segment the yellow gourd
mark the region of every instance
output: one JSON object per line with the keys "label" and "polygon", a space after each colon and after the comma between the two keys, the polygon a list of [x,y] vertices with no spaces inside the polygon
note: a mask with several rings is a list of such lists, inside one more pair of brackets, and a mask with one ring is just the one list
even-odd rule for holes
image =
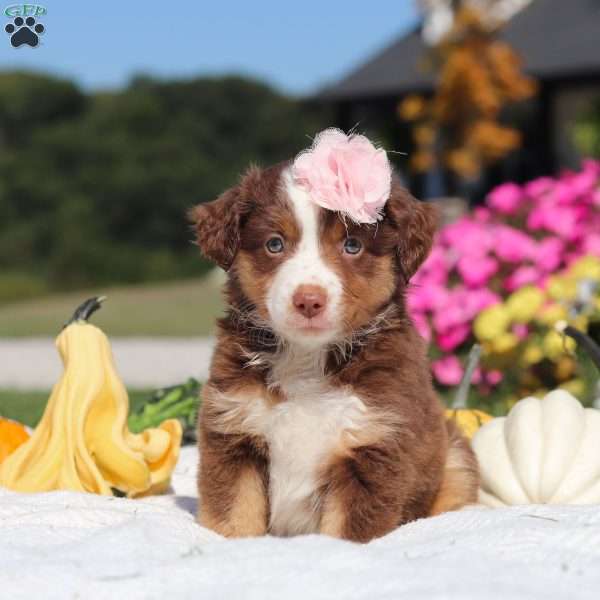
{"label": "yellow gourd", "polygon": [[87,319],[99,306],[103,298],[92,298],[81,305],[55,341],[64,365],[64,372],[53,390],[42,418],[30,439],[9,456],[0,466],[0,485],[17,491],[36,492],[55,490],[73,490],[108,495],[114,492],[131,496],[163,492],[168,486],[171,474],[178,458],[182,433],[181,425],[177,419],[166,420],[157,428],[148,429],[138,434],[131,433],[127,426],[129,403],[125,387],[116,372],[108,339],[100,329],[88,323]]}
{"label": "yellow gourd", "polygon": [[483,411],[475,409],[458,408],[456,409],[447,409],[445,412],[447,419],[455,421],[461,430],[464,436],[471,439],[479,429],[483,425],[493,419],[493,417]]}
{"label": "yellow gourd", "polygon": [[29,438],[29,434],[23,425],[14,421],[0,417],[0,463]]}

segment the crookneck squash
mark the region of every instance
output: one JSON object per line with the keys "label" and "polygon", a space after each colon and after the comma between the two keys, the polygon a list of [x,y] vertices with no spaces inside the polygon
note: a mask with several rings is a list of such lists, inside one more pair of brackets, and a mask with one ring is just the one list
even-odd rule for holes
{"label": "crookneck squash", "polygon": [[182,431],[178,419],[165,420],[158,428],[150,428],[138,434],[130,433],[127,424],[129,405],[127,392],[116,371],[108,339],[101,330],[88,322],[89,315],[98,308],[103,298],[92,298],[80,306],[57,338],[56,345],[64,365],[64,372],[52,392],[42,418],[30,439],[22,445],[0,465],[0,484],[17,491],[36,492],[55,490],[73,490],[108,495],[115,493],[130,496],[143,495],[162,491],[168,486],[171,474],[179,455]]}

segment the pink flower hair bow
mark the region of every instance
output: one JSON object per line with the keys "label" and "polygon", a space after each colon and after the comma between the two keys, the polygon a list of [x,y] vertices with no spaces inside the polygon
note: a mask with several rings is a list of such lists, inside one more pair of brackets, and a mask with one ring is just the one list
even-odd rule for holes
{"label": "pink flower hair bow", "polygon": [[317,135],[311,148],[300,153],[293,162],[292,175],[295,183],[304,189],[315,203],[324,208],[342,213],[356,223],[374,223],[382,218],[381,211],[390,195],[392,172],[385,150],[376,148],[364,135],[353,134],[347,135],[338,129],[330,128],[321,132]]}

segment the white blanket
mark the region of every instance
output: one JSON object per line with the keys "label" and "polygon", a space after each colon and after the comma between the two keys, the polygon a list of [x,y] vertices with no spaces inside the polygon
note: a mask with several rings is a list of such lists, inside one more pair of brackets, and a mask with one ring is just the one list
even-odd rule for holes
{"label": "white blanket", "polygon": [[43,598],[121,599],[158,598],[287,600],[297,598],[341,599],[464,598],[482,599],[541,598],[548,600],[563,598],[600,598],[600,507],[557,507],[529,506],[506,509],[473,509],[415,522],[365,546],[319,536],[308,536],[289,539],[265,538],[228,541],[194,523],[196,454],[194,448],[185,448],[173,479],[173,495],[137,501],[67,492],[26,495],[0,490],[0,599]]}

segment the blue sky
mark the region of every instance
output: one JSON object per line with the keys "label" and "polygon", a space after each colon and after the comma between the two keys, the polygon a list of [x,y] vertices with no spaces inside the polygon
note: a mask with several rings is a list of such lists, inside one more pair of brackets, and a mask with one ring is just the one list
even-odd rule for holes
{"label": "blue sky", "polygon": [[[46,27],[42,45],[35,49],[25,46],[13,49],[6,38],[0,42],[0,69],[33,69],[51,72],[73,78],[86,89],[116,88],[124,85],[133,73],[148,73],[161,77],[187,77],[205,74],[241,73],[263,78],[280,89],[295,94],[307,94],[339,78],[413,25],[417,17],[414,0],[392,0],[344,2],[339,0],[265,1],[190,0],[184,1],[67,1],[48,0],[40,2],[49,12],[41,21]],[[0,35],[9,36],[2,30],[9,20],[4,14],[4,7],[11,4],[5,0],[0,3],[3,21]]]}

